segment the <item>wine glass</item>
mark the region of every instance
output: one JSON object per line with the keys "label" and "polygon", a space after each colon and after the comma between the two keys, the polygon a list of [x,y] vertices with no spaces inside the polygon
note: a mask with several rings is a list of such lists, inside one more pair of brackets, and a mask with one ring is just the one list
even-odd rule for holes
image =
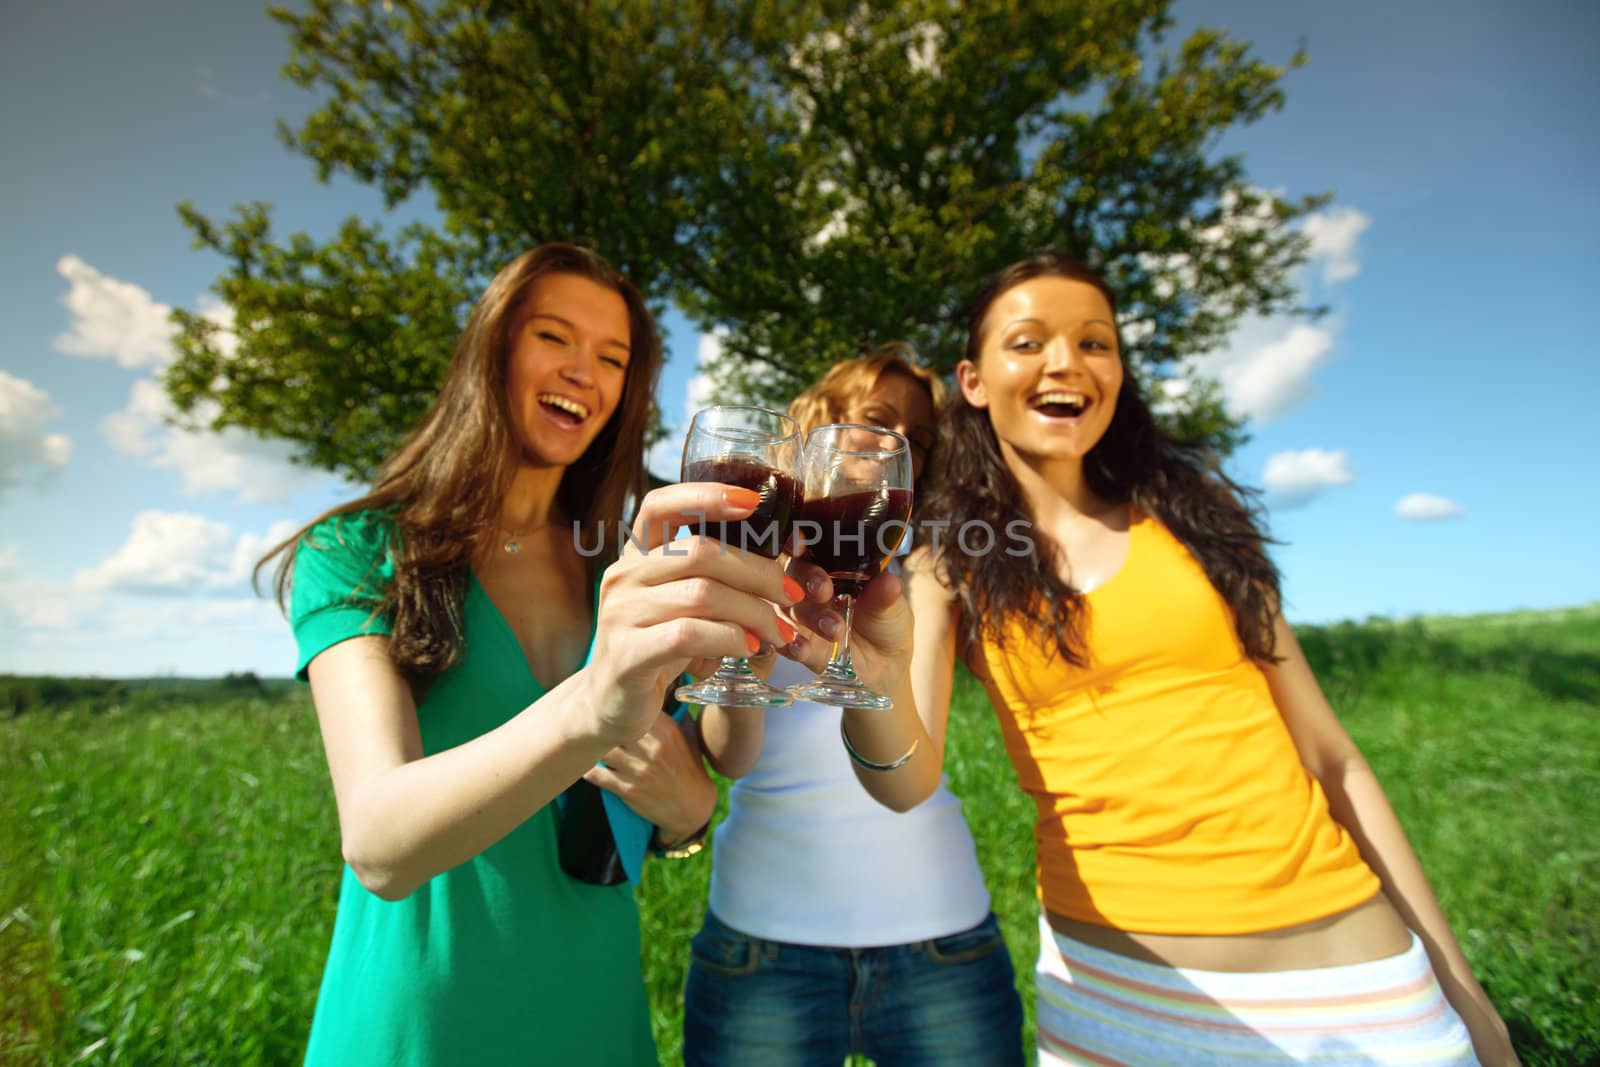
{"label": "wine glass", "polygon": [[[789,416],[754,406],[718,405],[696,412],[686,437],[681,472],[683,481],[716,482],[750,489],[760,493],[760,503],[748,518],[732,522],[702,522],[695,527],[698,533],[775,560],[783,550],[800,495],[795,477],[801,443],[797,424]],[[769,685],[753,672],[745,658],[724,657],[717,671],[701,681],[679,687],[675,696],[684,703],[753,707],[780,707],[794,702],[786,692]]]}
{"label": "wine glass", "polygon": [[801,461],[802,501],[796,526],[805,540],[807,556],[831,576],[836,600],[842,602],[843,624],[825,669],[811,681],[789,688],[794,698],[832,706],[887,710],[893,707],[891,698],[874,692],[859,681],[852,666],[849,643],[854,601],[866,584],[882,572],[908,530],[913,494],[912,464],[908,441],[902,435],[882,427],[848,424],[820,426],[808,435]]}

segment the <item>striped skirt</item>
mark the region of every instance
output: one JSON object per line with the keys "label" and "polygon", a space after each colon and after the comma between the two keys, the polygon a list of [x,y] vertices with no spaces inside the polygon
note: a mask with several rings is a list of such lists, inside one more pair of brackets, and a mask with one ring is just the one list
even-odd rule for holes
{"label": "striped skirt", "polygon": [[1410,1067],[1474,1067],[1477,1063],[1465,1026],[1443,996],[1421,942],[1413,935],[1410,949],[1398,956],[1356,965],[1271,973],[1228,973],[1179,969],[1147,963],[1086,945],[1055,932],[1041,917],[1039,958],[1036,977],[1039,1067],[1062,1065],[1126,1065],[1133,1067],[1314,1064],[1329,1067],[1364,1065],[1406,1065]]}

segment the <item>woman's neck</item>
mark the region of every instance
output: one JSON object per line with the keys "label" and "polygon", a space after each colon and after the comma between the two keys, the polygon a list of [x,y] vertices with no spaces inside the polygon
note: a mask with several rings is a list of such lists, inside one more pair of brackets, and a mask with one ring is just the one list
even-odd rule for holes
{"label": "woman's neck", "polygon": [[522,467],[514,476],[511,485],[502,501],[497,521],[507,534],[525,534],[564,520],[556,498],[564,468]]}
{"label": "woman's neck", "polygon": [[1082,459],[1077,457],[1038,460],[1024,456],[1002,441],[999,446],[1006,466],[1018,483],[1029,511],[1040,525],[1049,528],[1059,521],[1071,523],[1085,519],[1098,520],[1113,508],[1091,489],[1085,476]]}

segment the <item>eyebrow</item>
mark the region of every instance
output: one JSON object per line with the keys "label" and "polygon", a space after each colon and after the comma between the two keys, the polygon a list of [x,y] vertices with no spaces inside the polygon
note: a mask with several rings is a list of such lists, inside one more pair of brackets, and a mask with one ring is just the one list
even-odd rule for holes
{"label": "eyebrow", "polygon": [[[537,319],[548,319],[559,323],[576,332],[577,328],[575,324],[561,315],[555,313],[534,311],[529,313],[526,321],[530,323]],[[614,345],[631,354],[631,347],[625,342],[614,338],[601,341],[601,345]]]}

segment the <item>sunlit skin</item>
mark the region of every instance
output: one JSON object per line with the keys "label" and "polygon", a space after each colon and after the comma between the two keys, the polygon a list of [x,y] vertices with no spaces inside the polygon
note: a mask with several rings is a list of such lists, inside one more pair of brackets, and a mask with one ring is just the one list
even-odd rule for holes
{"label": "sunlit skin", "polygon": [[848,408],[845,421],[870,424],[892,429],[906,437],[910,444],[914,480],[919,478],[935,433],[935,416],[927,387],[904,373],[890,372],[882,375],[869,393]]}
{"label": "sunlit skin", "polygon": [[[978,361],[963,361],[956,370],[960,386],[969,405],[988,410],[1006,465],[1021,476],[1026,468],[1070,497],[1079,496],[1083,459],[1109,428],[1124,375],[1113,312],[1101,291],[1086,282],[1049,275],[1027,280],[1004,292],[992,303],[984,321]],[[1084,510],[1093,510],[1093,500],[1083,499]],[[1071,407],[1081,401],[1081,411]]]}
{"label": "sunlit skin", "polygon": [[547,520],[547,515],[530,513],[522,504],[535,499],[551,500],[565,467],[579,459],[616,411],[623,394],[630,354],[631,329],[627,306],[620,294],[583,276],[551,273],[535,281],[516,317],[506,367],[506,393],[512,433],[521,455],[520,470],[502,511],[508,527],[520,530]]}
{"label": "sunlit skin", "polygon": [[[587,278],[568,274],[551,274],[534,281],[518,315],[507,363],[506,389],[512,425],[526,463],[536,466],[564,467],[578,459],[619,406],[630,355],[631,332],[627,306],[619,293]],[[582,412],[571,413],[558,409],[562,401],[579,406]]]}

